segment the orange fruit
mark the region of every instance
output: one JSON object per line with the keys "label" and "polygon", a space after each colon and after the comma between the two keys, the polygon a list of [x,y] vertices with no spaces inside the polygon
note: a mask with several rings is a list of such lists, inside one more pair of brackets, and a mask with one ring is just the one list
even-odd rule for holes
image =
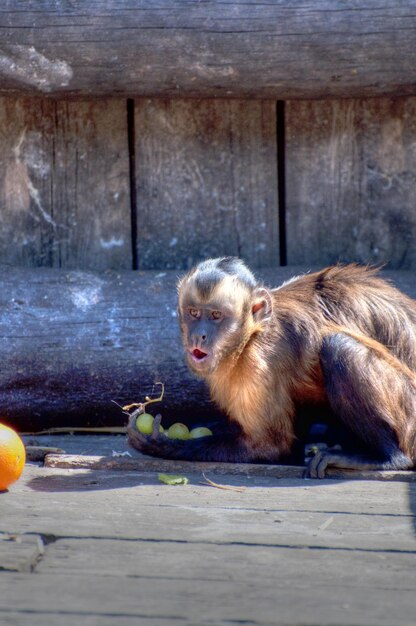
{"label": "orange fruit", "polygon": [[18,434],[11,428],[0,423],[0,491],[6,490],[11,484],[18,480],[23,470],[25,464],[26,456],[24,444]]}

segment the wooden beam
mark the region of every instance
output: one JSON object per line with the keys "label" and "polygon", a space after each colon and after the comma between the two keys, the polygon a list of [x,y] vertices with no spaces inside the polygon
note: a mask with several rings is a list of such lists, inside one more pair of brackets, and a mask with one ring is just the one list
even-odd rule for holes
{"label": "wooden beam", "polygon": [[295,4],[289,0],[259,3],[254,0],[236,0],[219,3],[211,1],[160,0],[155,7],[153,0],[108,0],[98,3],[91,0],[42,1],[25,7],[17,0],[3,0],[0,10],[0,93],[34,93],[75,96],[129,95],[134,96],[252,97],[284,99],[416,94],[414,71],[416,64],[416,8],[413,0],[381,0],[376,3],[347,0],[302,0]]}
{"label": "wooden beam", "polygon": [[[140,457],[136,458],[114,458],[101,456],[87,455],[52,454],[45,455],[44,463],[45,467],[70,469],[111,470],[151,472],[181,474],[205,474],[203,473],[230,475],[271,477],[279,479],[296,478],[304,478],[305,470],[303,466],[267,464],[256,464],[208,462],[172,461],[159,458]],[[353,479],[416,482],[416,472],[410,471],[373,471],[347,470],[329,467],[325,475],[329,478],[335,478],[344,480]]]}
{"label": "wooden beam", "polygon": [[189,375],[183,361],[176,315],[176,272],[166,273],[105,272],[99,273],[38,268],[34,270],[2,266],[0,270],[2,289],[0,296],[0,327],[2,363],[0,370],[0,415],[25,430],[35,430],[60,425],[97,425],[126,422],[126,416],[118,405],[139,401],[152,392],[153,382],[161,380],[166,384],[165,401],[159,407],[165,414],[170,408],[187,412],[190,406],[206,405],[207,395],[204,386]]}

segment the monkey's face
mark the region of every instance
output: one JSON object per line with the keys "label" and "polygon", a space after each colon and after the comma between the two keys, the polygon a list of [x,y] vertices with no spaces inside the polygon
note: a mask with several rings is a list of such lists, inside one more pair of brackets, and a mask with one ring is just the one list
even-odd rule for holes
{"label": "monkey's face", "polygon": [[238,357],[252,334],[258,327],[257,323],[263,304],[258,308],[257,302],[265,303],[264,295],[259,299],[257,295],[258,290],[253,290],[242,284],[238,277],[233,275],[222,276],[219,281],[213,273],[195,274],[183,281],[179,288],[179,318],[186,358],[188,365],[193,372],[207,379],[225,359]]}
{"label": "monkey's face", "polygon": [[218,303],[203,303],[194,301],[180,308],[180,323],[186,359],[190,369],[200,376],[205,377],[212,373],[220,362],[235,351],[241,343],[242,333],[241,323],[232,306]]}

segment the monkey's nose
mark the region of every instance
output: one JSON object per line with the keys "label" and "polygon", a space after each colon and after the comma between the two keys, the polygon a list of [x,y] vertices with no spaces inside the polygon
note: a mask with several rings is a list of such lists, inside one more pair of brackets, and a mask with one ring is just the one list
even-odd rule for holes
{"label": "monkey's nose", "polygon": [[192,339],[193,341],[194,346],[197,347],[203,344],[207,341],[207,335],[205,334],[198,335],[200,334],[196,335],[193,335]]}

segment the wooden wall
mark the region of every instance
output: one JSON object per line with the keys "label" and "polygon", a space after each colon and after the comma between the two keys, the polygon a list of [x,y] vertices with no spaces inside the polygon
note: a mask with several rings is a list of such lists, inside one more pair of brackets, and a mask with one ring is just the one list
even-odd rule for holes
{"label": "wooden wall", "polygon": [[88,269],[182,269],[209,255],[237,254],[257,268],[281,263],[321,265],[339,260],[384,263],[395,269],[411,269],[416,267],[416,206],[416,97],[392,99],[288,101],[283,105],[271,100],[145,99],[60,100],[55,99],[0,97],[0,263],[30,267],[39,266]]}
{"label": "wooden wall", "polygon": [[286,109],[286,189],[287,243],[289,263],[328,264],[338,260],[383,263],[394,269],[415,269],[416,263],[416,98],[382,99],[301,102],[288,102]]}
{"label": "wooden wall", "polygon": [[256,267],[279,264],[276,147],[276,105],[269,101],[175,100],[171,101],[137,100],[135,109],[136,151],[137,250],[139,269],[188,268],[203,257],[229,254],[243,257]]}
{"label": "wooden wall", "polygon": [[70,102],[49,100],[1,98],[0,103],[0,200],[1,206],[0,261],[14,265],[104,269],[108,267],[131,268],[131,244],[129,166],[126,108],[125,102],[114,100]]}

